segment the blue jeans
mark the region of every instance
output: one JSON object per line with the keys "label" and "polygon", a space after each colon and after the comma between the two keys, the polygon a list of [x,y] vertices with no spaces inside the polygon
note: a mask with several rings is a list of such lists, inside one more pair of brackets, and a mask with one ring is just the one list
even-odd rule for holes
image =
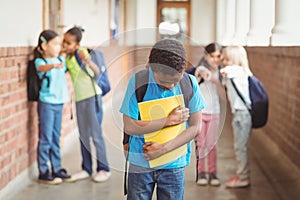
{"label": "blue jeans", "polygon": [[82,169],[86,171],[90,174],[94,173],[93,172],[92,165],[92,158],[90,140],[91,137],[94,145],[95,145],[97,162],[97,172],[101,170],[110,171],[106,155],[106,149],[101,126],[103,115],[102,103],[102,99],[101,95],[98,95],[98,102],[99,108],[98,110],[96,104],[95,100],[95,96],[82,101],[76,102],[76,106],[77,120],[79,130],[80,138],[80,142],[82,158]]}
{"label": "blue jeans", "polygon": [[39,133],[38,150],[37,154],[38,156],[38,167],[40,173],[44,173],[49,170],[48,161],[50,161],[52,169],[54,172],[58,171],[61,167],[60,143],[61,128],[62,120],[62,116],[63,104],[51,104],[40,102],[38,102],[39,129]]}
{"label": "blue jeans", "polygon": [[248,146],[250,137],[251,129],[251,116],[248,110],[244,110],[246,111],[236,111],[233,115],[232,123],[234,140],[234,146],[237,162],[237,174],[240,180],[249,180],[250,178],[250,171],[248,153]]}
{"label": "blue jeans", "polygon": [[136,166],[131,164],[129,168],[128,181],[128,189],[127,200],[151,200],[155,186],[156,184],[157,196],[157,200],[183,200],[184,196],[184,168],[166,169],[148,171],[152,169],[147,169]]}

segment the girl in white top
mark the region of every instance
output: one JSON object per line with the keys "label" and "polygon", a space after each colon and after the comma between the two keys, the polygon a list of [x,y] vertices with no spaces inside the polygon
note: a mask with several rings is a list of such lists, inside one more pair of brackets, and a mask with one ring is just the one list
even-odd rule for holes
{"label": "girl in white top", "polygon": [[[249,95],[248,76],[251,76],[252,74],[249,68],[246,50],[240,46],[228,46],[223,51],[223,56],[224,58],[223,63],[225,67],[221,69],[221,73],[224,78],[223,81],[225,85],[231,109],[233,115],[232,122],[234,141],[234,146],[237,162],[237,170],[236,175],[226,182],[226,187],[236,188],[239,187],[246,187],[250,185],[250,172],[248,154],[248,142],[250,137],[251,127],[251,116],[248,110],[251,106],[251,103]],[[234,88],[232,80],[236,86],[236,87],[247,103],[247,107],[244,102],[243,102]]]}
{"label": "girl in white top", "polygon": [[[220,114],[220,106],[219,97],[225,99],[226,97],[225,91],[221,83],[220,71],[222,60],[222,48],[219,44],[215,43],[211,43],[205,47],[205,56],[200,60],[199,65],[195,70],[195,75],[198,80],[200,89],[203,95],[207,105],[202,112],[202,127],[201,132],[195,139],[196,144],[197,164],[197,184],[203,186],[209,184],[213,186],[219,186],[220,182],[217,176],[217,149],[216,145],[219,134]],[[206,159],[208,166],[206,170],[205,163]],[[208,173],[209,177],[207,181],[206,173]]]}

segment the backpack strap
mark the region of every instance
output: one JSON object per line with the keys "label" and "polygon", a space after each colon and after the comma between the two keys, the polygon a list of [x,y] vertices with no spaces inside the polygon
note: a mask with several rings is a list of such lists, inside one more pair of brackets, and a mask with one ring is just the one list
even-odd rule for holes
{"label": "backpack strap", "polygon": [[[79,49],[77,49],[74,54],[75,57],[77,62],[82,70],[90,77],[94,91],[95,95],[94,94],[96,105],[96,111],[99,112],[100,110],[99,102],[98,97],[94,83],[94,79],[88,72],[80,57],[79,58],[78,50]],[[88,49],[88,53],[92,52],[90,51],[92,50]]]}
{"label": "backpack strap", "polygon": [[248,106],[244,98],[241,93],[236,86],[236,85],[233,80],[232,77],[230,80],[235,90],[240,98],[243,102],[250,113],[251,113],[251,110]]}
{"label": "backpack strap", "polygon": [[193,96],[193,90],[192,81],[190,77],[187,73],[184,73],[182,78],[179,83],[181,88],[182,93],[184,97],[185,106],[188,107],[189,107],[189,102],[190,100]]}
{"label": "backpack strap", "polygon": [[87,71],[84,65],[83,64],[83,63],[80,57],[79,58],[78,50],[76,50],[74,54],[75,57],[77,62],[81,69],[91,77],[89,73]]}
{"label": "backpack strap", "polygon": [[149,78],[149,71],[147,68],[136,73],[135,80],[135,92],[136,98],[138,103],[143,101],[143,99],[147,90]]}
{"label": "backpack strap", "polygon": [[[50,85],[50,79],[47,75],[47,72],[44,72],[42,78],[40,80],[42,84],[42,82],[45,78],[47,81],[47,86],[49,89]],[[44,64],[48,64],[47,60],[45,58],[41,57],[41,59],[46,63]]]}

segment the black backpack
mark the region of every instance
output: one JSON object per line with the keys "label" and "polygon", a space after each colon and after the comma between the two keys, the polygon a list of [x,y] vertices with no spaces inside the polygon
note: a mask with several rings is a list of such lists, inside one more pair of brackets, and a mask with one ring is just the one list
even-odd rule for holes
{"label": "black backpack", "polygon": [[[251,115],[252,124],[252,128],[260,128],[264,126],[267,122],[268,118],[268,96],[262,83],[254,76],[250,76],[248,77],[249,91],[251,103],[251,108],[248,108],[249,111]],[[241,99],[245,104],[247,106],[245,101],[243,97],[240,92],[237,88],[233,80],[231,79],[230,79],[234,88]]]}
{"label": "black backpack", "polygon": [[[44,73],[42,78],[41,79],[39,78],[35,64],[35,59],[31,60],[29,60],[27,64],[27,72],[26,76],[27,84],[27,95],[28,101],[39,101],[39,92],[41,88],[42,82],[45,78],[47,81],[47,85],[49,88],[50,84],[49,77],[46,76],[46,73]],[[42,58],[45,62],[46,63],[47,63],[46,59]]]}
{"label": "black backpack", "polygon": [[[142,102],[147,90],[149,78],[149,71],[147,68],[136,73],[135,78],[135,92],[136,98],[138,103]],[[184,73],[182,78],[179,83],[181,88],[182,93],[184,94],[184,98],[185,106],[188,107],[190,99],[193,97],[194,93],[192,83],[192,81],[187,73]],[[128,147],[128,151],[126,155],[125,169],[124,178],[124,195],[128,194],[127,193],[127,187],[126,183],[127,177],[127,166],[129,150],[129,145]],[[124,132],[123,133],[123,145],[129,144],[130,135],[129,135]]]}

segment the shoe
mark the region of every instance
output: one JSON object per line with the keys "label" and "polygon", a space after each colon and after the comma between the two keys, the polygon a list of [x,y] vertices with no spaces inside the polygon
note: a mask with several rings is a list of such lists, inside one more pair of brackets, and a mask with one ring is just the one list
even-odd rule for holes
{"label": "shoe", "polygon": [[250,181],[248,180],[238,180],[240,179],[236,176],[233,177],[229,180],[226,182],[226,187],[231,188],[241,188],[250,186]]}
{"label": "shoe", "polygon": [[204,172],[200,172],[197,182],[198,185],[205,186],[208,184],[208,179],[207,181],[206,173]]}
{"label": "shoe", "polygon": [[220,185],[220,181],[216,175],[215,171],[214,173],[213,171],[211,174],[210,172],[209,179],[209,184],[213,186],[219,186]]}
{"label": "shoe", "polygon": [[93,180],[96,182],[104,182],[110,178],[111,174],[111,172],[108,172],[104,170],[100,170],[94,177]]}
{"label": "shoe", "polygon": [[82,180],[90,177],[90,175],[87,171],[83,170],[79,172],[72,175],[72,177],[76,180]]}
{"label": "shoe", "polygon": [[50,171],[46,171],[46,172],[41,174],[41,173],[39,174],[38,181],[39,183],[43,184],[56,185],[62,183],[62,179],[57,177],[55,177],[50,173],[48,172]]}
{"label": "shoe", "polygon": [[67,174],[67,171],[63,168],[62,168],[56,172],[53,172],[53,176],[59,178],[60,178],[65,182],[74,182],[76,181],[72,176]]}

